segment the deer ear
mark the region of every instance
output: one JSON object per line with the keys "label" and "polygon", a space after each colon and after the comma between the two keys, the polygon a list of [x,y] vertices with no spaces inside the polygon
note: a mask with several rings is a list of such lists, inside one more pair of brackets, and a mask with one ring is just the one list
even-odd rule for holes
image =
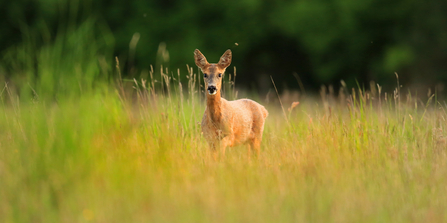
{"label": "deer ear", "polygon": [[228,49],[221,57],[219,62],[218,65],[221,69],[224,69],[228,67],[231,63],[232,57],[232,53],[230,49]]}
{"label": "deer ear", "polygon": [[194,52],[194,54],[195,64],[202,69],[204,69],[204,67],[208,65],[208,63],[204,55],[197,49]]}

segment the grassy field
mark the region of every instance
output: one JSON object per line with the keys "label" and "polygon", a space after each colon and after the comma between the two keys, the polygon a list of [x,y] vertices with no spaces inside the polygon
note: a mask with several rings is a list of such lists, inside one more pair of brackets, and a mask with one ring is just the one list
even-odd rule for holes
{"label": "grassy field", "polygon": [[[182,86],[172,78],[163,75],[156,83],[120,82],[117,86],[90,91],[79,96],[45,100],[37,98],[22,100],[6,85],[1,92],[0,124],[0,222],[443,222],[447,221],[447,165],[446,104],[431,97],[427,102],[407,95],[400,97],[400,89],[386,95],[375,88],[368,92],[343,88],[339,97],[323,90],[320,98],[302,97],[297,107],[291,108],[292,100],[282,95],[282,108],[274,92],[269,97],[256,95],[251,96],[266,106],[270,113],[266,123],[260,157],[249,156],[246,147],[238,147],[227,150],[226,156],[214,161],[198,126],[204,110],[203,96],[198,87],[198,80],[190,73],[188,85]],[[237,97],[235,90],[228,86],[225,95],[229,98]],[[163,80],[170,83],[169,88],[156,88]]]}

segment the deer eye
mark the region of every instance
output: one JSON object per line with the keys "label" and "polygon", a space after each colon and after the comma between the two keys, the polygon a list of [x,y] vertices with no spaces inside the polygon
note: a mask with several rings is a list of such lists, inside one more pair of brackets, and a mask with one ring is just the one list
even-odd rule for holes
{"label": "deer eye", "polygon": [[204,74],[204,78],[207,78],[208,76],[205,72]]}
{"label": "deer eye", "polygon": [[219,73],[218,76],[221,77],[222,75],[222,73]]}

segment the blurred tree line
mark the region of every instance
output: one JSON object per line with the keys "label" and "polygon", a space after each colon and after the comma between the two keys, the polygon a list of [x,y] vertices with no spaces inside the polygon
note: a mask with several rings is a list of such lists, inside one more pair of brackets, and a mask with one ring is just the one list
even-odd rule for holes
{"label": "blurred tree line", "polygon": [[[60,36],[65,36],[59,42],[60,50],[52,50],[48,57],[55,59],[48,66],[76,60],[69,54],[77,52],[79,57],[87,55],[85,59],[76,59],[78,64],[83,64],[82,60],[95,60],[97,64],[86,70],[100,74],[109,68],[101,65],[103,59],[113,64],[113,57],[118,56],[125,66],[124,76],[139,77],[142,70],[149,69],[150,65],[158,66],[162,64],[174,70],[178,68],[186,72],[186,64],[193,65],[193,52],[197,47],[205,54],[210,62],[216,62],[227,48],[233,49],[233,66],[237,67],[237,84],[264,89],[270,87],[270,74],[280,87],[297,88],[299,78],[307,89],[317,89],[322,84],[338,84],[341,79],[355,86],[355,81],[366,84],[372,79],[383,85],[395,86],[395,72],[399,73],[400,81],[408,86],[415,85],[428,86],[447,82],[447,0],[397,0],[393,1],[383,0],[282,0],[272,1],[250,0],[228,0],[224,1],[200,0],[149,0],[145,1],[91,0],[17,0],[0,2],[0,49],[3,65],[0,71],[6,79],[13,79],[22,74],[11,69],[21,65],[15,60],[27,57],[19,54],[19,47],[26,54],[42,55],[42,47],[57,43]],[[27,63],[31,70],[25,76],[37,79],[46,72],[39,69],[39,60]],[[54,70],[52,78],[57,78],[75,67],[68,66],[66,72],[62,69]],[[97,59],[100,54],[102,59]]]}

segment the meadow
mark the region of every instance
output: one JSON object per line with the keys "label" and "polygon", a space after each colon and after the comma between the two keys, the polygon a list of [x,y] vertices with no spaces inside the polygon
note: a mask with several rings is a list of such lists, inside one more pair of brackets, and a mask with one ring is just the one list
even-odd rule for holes
{"label": "meadow", "polygon": [[[78,95],[46,100],[39,97],[38,93],[32,98],[20,98],[14,89],[5,84],[1,91],[0,124],[0,222],[443,222],[447,221],[447,166],[446,103],[439,101],[433,93],[424,101],[408,93],[401,95],[402,88],[386,93],[373,83],[369,89],[341,87],[340,92],[334,93],[332,88],[323,87],[319,97],[306,96],[292,97],[287,92],[278,96],[274,90],[267,95],[246,94],[265,105],[271,115],[267,118],[260,156],[249,154],[246,146],[228,149],[226,155],[214,160],[201,133],[199,122],[205,108],[203,91],[200,87],[200,76],[191,69],[187,76],[188,82],[180,83],[180,73],[151,73],[151,80],[119,80],[113,85],[98,87]],[[223,96],[228,99],[241,98],[229,74]]]}

